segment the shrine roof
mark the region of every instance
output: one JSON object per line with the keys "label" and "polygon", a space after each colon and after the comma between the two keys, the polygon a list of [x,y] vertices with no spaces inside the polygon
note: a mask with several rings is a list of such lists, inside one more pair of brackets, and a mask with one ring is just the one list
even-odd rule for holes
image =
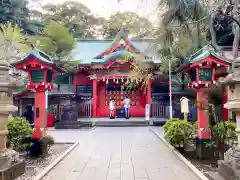
{"label": "shrine roof", "polygon": [[26,60],[30,58],[32,56],[36,57],[36,58],[44,63],[50,64],[54,64],[53,60],[49,57],[51,56],[49,56],[43,52],[39,50],[34,50],[29,53],[22,59],[21,60],[14,63],[12,63],[12,65],[16,65],[22,63]]}
{"label": "shrine roof", "polygon": [[[106,39],[104,40],[78,40],[76,44],[76,48],[74,49],[73,54],[74,59],[79,60],[81,65],[97,63],[102,63],[107,60],[107,57],[100,59],[94,58],[103,52],[112,45],[112,44],[114,40],[112,39]],[[154,40],[152,39],[132,39],[131,41],[136,48],[141,52],[145,53],[147,56],[151,57],[156,56],[156,54],[154,48]],[[112,55],[113,57],[118,55],[121,56],[125,54],[123,50],[123,53],[117,54]]]}
{"label": "shrine roof", "polygon": [[225,58],[225,57],[218,52],[216,52],[214,48],[210,45],[207,45],[202,48],[203,49],[198,50],[195,54],[191,55],[189,60],[190,64],[192,64],[200,61],[204,59],[209,56],[212,56],[220,60],[221,61],[227,62],[228,63],[232,63],[232,60],[230,59]]}

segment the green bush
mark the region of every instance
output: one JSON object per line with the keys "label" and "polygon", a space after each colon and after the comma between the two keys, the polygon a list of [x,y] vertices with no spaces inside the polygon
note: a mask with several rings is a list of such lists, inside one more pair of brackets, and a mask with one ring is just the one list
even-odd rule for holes
{"label": "green bush", "polygon": [[194,121],[192,125],[193,127],[193,132],[196,137],[198,133],[198,121]]}
{"label": "green bush", "polygon": [[8,135],[8,144],[9,146],[13,146],[13,149],[17,151],[22,151],[27,149],[31,144],[31,142],[23,142],[23,139],[32,135],[33,131],[28,121],[23,118],[19,117],[15,117],[13,118],[9,118],[8,121],[7,128],[9,132]]}
{"label": "green bush", "polygon": [[40,139],[40,140],[42,155],[44,157],[45,157],[49,154],[49,150],[51,147],[51,146],[55,144],[54,138],[52,136],[48,135],[45,136]]}
{"label": "green bush", "polygon": [[170,125],[168,125],[167,129],[165,132],[165,139],[173,146],[177,148],[181,147],[182,148],[186,147],[188,144],[190,142],[188,141],[193,139],[193,131],[192,124],[189,122],[185,120],[173,120]]}
{"label": "green bush", "polygon": [[223,121],[216,124],[211,127],[212,137],[214,144],[214,146],[216,149],[217,154],[220,159],[224,159],[224,154],[227,149],[229,149],[229,147],[233,146],[234,142],[237,138],[236,131],[235,132],[236,127],[236,123],[235,123],[231,121]]}
{"label": "green bush", "polygon": [[230,145],[234,140],[237,137],[235,129],[236,129],[236,123],[235,123],[231,121],[222,121],[222,122],[215,124],[212,128],[212,134],[213,140],[217,142],[217,143],[226,144]]}
{"label": "green bush", "polygon": [[166,123],[164,124],[163,129],[164,127],[164,132],[167,132],[170,125],[175,122],[177,121],[181,121],[179,120],[181,119],[175,118],[170,119],[172,118],[168,119]]}

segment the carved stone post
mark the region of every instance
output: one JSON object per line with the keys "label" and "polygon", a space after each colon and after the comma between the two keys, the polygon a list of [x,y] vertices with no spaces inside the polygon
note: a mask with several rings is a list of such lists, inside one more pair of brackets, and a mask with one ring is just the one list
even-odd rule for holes
{"label": "carved stone post", "polygon": [[16,151],[12,150],[6,148],[7,138],[8,133],[7,128],[8,116],[17,110],[17,108],[13,104],[12,92],[14,87],[16,87],[16,83],[10,78],[9,73],[9,69],[8,65],[4,61],[0,61],[0,179],[6,180],[10,179],[14,179],[24,173],[25,169],[25,164],[21,161],[20,161],[18,153]]}

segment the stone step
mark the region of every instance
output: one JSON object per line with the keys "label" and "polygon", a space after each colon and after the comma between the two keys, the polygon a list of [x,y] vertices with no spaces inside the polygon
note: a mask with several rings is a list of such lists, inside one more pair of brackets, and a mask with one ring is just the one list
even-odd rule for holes
{"label": "stone step", "polygon": [[83,127],[83,126],[80,122],[74,121],[76,122],[72,121],[67,121],[61,122],[61,121],[55,124],[55,129],[79,129]]}
{"label": "stone step", "polygon": [[95,126],[100,127],[134,127],[132,126],[136,127],[140,127],[147,126],[149,125],[148,121],[139,121],[133,122],[135,121],[128,121],[130,122],[126,121],[97,121],[96,123],[95,121]]}

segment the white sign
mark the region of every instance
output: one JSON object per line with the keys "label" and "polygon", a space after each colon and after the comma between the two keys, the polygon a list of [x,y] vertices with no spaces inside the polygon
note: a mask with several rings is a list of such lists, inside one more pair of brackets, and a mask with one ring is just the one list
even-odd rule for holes
{"label": "white sign", "polygon": [[185,97],[183,97],[180,99],[181,105],[181,113],[189,113],[189,99]]}
{"label": "white sign", "polygon": [[145,120],[150,120],[150,104],[146,104],[145,111]]}

